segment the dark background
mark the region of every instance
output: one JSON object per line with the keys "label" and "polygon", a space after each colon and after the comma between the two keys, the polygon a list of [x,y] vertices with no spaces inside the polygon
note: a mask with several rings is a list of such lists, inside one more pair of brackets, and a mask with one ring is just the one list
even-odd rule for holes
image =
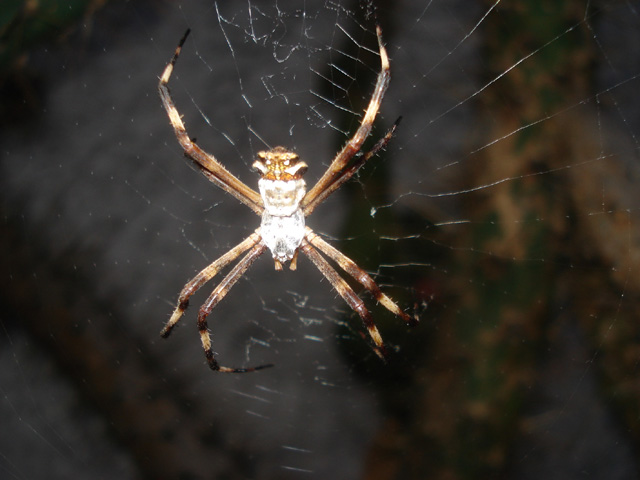
{"label": "dark background", "polygon": [[186,28],[192,29],[170,85],[191,137],[253,188],[258,176],[249,169],[257,151],[280,144],[293,149],[309,164],[308,184],[318,177],[358,124],[379,69],[373,19],[358,2],[114,2],[4,2],[0,10],[1,157],[0,370],[0,478],[444,478],[637,478],[639,442],[639,254],[638,205],[640,110],[638,106],[640,3],[616,1],[378,2],[378,15],[391,60],[392,80],[372,136],[379,137],[402,115],[402,124],[388,148],[309,218],[308,224],[364,267],[401,306],[421,316],[421,326],[409,330],[362,293],[393,353],[390,365],[382,365],[362,338],[359,320],[305,258],[295,272],[275,272],[269,257],[261,258],[214,311],[209,322],[218,359],[228,366],[276,364],[272,369],[245,375],[215,374],[206,367],[195,325],[196,310],[212,286],[200,293],[169,340],[158,338],[184,282],[259,226],[256,216],[187,166],[157,94],[157,79]]}

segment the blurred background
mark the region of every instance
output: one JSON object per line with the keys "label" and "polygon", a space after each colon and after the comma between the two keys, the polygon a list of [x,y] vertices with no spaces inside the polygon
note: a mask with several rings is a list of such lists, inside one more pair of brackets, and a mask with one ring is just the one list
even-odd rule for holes
{"label": "blurred background", "polygon": [[[0,479],[328,478],[339,479],[629,479],[639,477],[640,429],[640,232],[639,228],[640,134],[640,2],[612,0],[340,1],[247,1],[5,0],[0,7],[0,362]],[[358,318],[305,257],[294,271],[275,272],[268,254],[256,262],[208,319],[215,351],[221,364],[236,367],[275,363],[274,368],[240,376],[214,373],[207,368],[196,327],[197,310],[217,281],[200,291],[169,340],[158,337],[185,282],[256,229],[260,218],[188,166],[157,94],[158,78],[187,28],[192,29],[169,85],[190,136],[249,186],[258,186],[251,166],[258,151],[278,145],[295,150],[310,167],[305,180],[312,185],[358,126],[379,72],[374,16],[379,20],[391,62],[391,81],[367,149],[402,115],[402,122],[391,144],[308,218],[308,225],[368,271],[386,293],[422,322],[411,330],[359,289],[392,353],[388,366],[376,359]]]}

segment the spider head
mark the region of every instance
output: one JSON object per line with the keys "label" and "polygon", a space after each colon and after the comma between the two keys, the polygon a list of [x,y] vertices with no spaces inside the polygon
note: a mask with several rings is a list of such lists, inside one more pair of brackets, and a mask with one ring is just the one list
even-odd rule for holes
{"label": "spider head", "polygon": [[292,180],[299,180],[307,170],[308,166],[305,162],[300,160],[297,154],[279,146],[267,151],[261,151],[257,153],[258,159],[253,163],[253,168],[258,171],[263,179],[287,181]]}

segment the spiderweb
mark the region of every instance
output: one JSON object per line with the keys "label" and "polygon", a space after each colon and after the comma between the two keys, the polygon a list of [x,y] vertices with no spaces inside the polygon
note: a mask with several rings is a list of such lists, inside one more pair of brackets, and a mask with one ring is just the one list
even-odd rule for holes
{"label": "spiderweb", "polygon": [[[229,367],[275,363],[274,368],[247,375],[218,375],[207,369],[195,326],[196,311],[216,282],[195,296],[180,325],[167,341],[158,336],[185,282],[256,229],[260,218],[187,166],[156,92],[157,79],[187,27],[192,30],[170,82],[173,98],[191,137],[249,186],[258,185],[251,167],[257,151],[280,145],[295,150],[309,166],[305,181],[311,186],[359,124],[379,69],[372,7],[364,2],[201,2],[113,3],[93,11],[60,42],[31,50],[20,97],[36,114],[2,131],[3,294],[0,339],[3,434],[0,438],[0,471],[3,478],[542,478],[631,478],[638,472],[639,258],[638,200],[640,112],[638,107],[640,6],[636,1],[380,2],[376,11],[391,60],[391,83],[366,150],[402,115],[401,125],[388,147],[308,218],[309,225],[374,276],[380,287],[409,312],[420,315],[421,325],[411,330],[361,292],[392,352],[390,365],[383,365],[371,350],[359,319],[303,257],[296,271],[275,272],[267,254],[256,263],[208,319],[217,358]],[[34,71],[47,82],[33,82]]]}

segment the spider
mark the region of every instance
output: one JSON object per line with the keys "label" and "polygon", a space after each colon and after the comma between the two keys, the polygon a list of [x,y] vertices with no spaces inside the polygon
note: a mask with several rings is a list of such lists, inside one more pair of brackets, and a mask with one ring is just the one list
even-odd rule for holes
{"label": "spider", "polygon": [[179,43],[171,60],[164,69],[158,86],[161,99],[177,138],[185,154],[209,180],[247,206],[262,218],[260,227],[240,243],[205,268],[184,286],[180,294],[175,310],[161,332],[163,338],[167,338],[186,310],[191,296],[223,269],[244,254],[238,262],[216,287],[199,310],[197,324],[208,365],[214,371],[233,373],[245,373],[272,366],[271,364],[248,368],[231,368],[220,365],[214,356],[206,318],[256,259],[268,249],[272,255],[276,271],[280,271],[287,261],[291,270],[295,270],[299,253],[306,255],[347,303],[361,318],[372,340],[375,353],[385,361],[387,350],[369,311],[351,287],[319,252],[332,260],[347,274],[365,287],[383,306],[410,325],[415,325],[419,319],[407,315],[393,300],[383,293],[373,279],[353,261],[321,238],[305,225],[305,218],[350,178],[374,155],[389,142],[400,120],[366,153],[357,155],[370,132],[389,82],[390,72],[388,56],[382,41],[381,28],[375,25],[381,66],[374,91],[360,125],[353,136],[336,156],[329,167],[312,189],[307,192],[303,176],[308,166],[297,154],[283,147],[258,152],[253,167],[259,174],[259,193],[247,186],[223,167],[214,156],[203,151],[189,136],[171,97],[168,84],[174,68],[190,30],[186,31]]}

